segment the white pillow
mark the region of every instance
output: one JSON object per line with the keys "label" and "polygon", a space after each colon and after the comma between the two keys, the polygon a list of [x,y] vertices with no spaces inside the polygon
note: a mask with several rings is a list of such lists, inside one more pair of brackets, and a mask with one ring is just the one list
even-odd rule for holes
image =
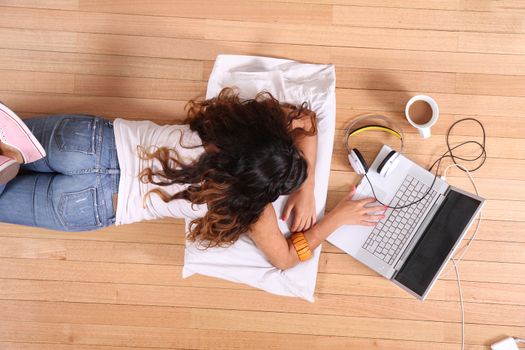
{"label": "white pillow", "polygon": [[[323,215],[326,201],[335,127],[335,70],[333,65],[306,64],[288,60],[252,56],[218,55],[208,83],[207,98],[216,97],[223,87],[237,87],[242,99],[252,98],[259,92],[264,90],[268,91],[281,102],[296,104],[308,101],[312,110],[317,113],[318,135],[318,143],[316,167],[315,192],[316,206],[319,218]],[[247,235],[241,235],[240,239],[229,248],[211,248],[204,250],[195,243],[187,241],[182,276],[186,278],[196,273],[246,284],[278,295],[299,297],[314,303],[314,295],[321,245],[316,248],[312,258],[290,269],[280,271],[269,262],[264,254]],[[288,196],[281,196],[272,204],[279,218]],[[289,230],[286,223],[279,219],[279,226],[284,235],[289,236]],[[191,219],[186,219],[187,226]]]}

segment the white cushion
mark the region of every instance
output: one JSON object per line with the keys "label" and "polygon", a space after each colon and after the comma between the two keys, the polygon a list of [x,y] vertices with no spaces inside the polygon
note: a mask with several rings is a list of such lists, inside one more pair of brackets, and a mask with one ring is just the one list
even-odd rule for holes
{"label": "white cushion", "polygon": [[[238,87],[241,99],[253,98],[259,91],[267,90],[281,102],[296,104],[308,101],[312,110],[317,113],[318,133],[318,143],[316,167],[315,195],[318,218],[323,217],[326,201],[335,127],[335,70],[333,65],[306,64],[288,60],[252,56],[218,55],[208,83],[207,98],[211,98],[217,95],[224,86]],[[269,262],[264,254],[247,235],[241,235],[240,239],[229,248],[210,248],[206,250],[198,247],[198,243],[186,242],[184,265],[182,273],[184,279],[196,273],[246,284],[279,295],[300,297],[313,303],[321,246],[316,248],[312,258],[290,269],[280,271]],[[288,196],[281,196],[272,204],[279,218]],[[289,230],[286,223],[279,219],[279,226],[284,235],[289,236]],[[185,225],[189,224],[188,218]]]}

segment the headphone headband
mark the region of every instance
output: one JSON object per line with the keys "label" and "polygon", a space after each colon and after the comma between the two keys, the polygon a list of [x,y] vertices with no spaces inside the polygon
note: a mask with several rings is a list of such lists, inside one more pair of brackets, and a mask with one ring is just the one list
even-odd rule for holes
{"label": "headphone headband", "polygon": [[356,129],[352,131],[349,133],[349,137],[353,136],[368,130],[380,130],[385,131],[401,139],[402,137],[400,133],[388,127],[387,127],[380,125],[368,125]]}
{"label": "headphone headband", "polygon": [[[401,143],[401,148],[399,152],[402,153],[404,146],[404,135],[403,130],[399,127],[390,119],[384,116],[380,115],[367,114],[356,119],[346,128],[344,138],[344,142],[348,153],[350,153],[352,148],[348,146],[348,141],[350,137],[369,130],[376,130],[385,131],[395,136],[400,139]],[[359,123],[367,119],[374,120],[381,120],[392,126],[392,128],[387,126],[375,124],[364,125],[364,126],[354,129],[353,128]],[[397,130],[393,129],[396,128]]]}

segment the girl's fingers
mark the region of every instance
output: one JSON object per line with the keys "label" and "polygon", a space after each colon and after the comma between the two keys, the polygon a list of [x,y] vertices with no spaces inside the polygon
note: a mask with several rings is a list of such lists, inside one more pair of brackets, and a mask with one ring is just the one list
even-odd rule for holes
{"label": "girl's fingers", "polygon": [[299,231],[303,231],[307,230],[314,225],[315,225],[316,221],[316,215],[314,211],[311,215],[301,214],[296,211],[294,213],[294,218],[293,222],[291,226],[291,230],[295,232]]}
{"label": "girl's fingers", "polygon": [[293,223],[291,229],[294,232],[298,230],[299,223],[300,217],[296,214],[294,217]]}
{"label": "girl's fingers", "polygon": [[286,221],[288,218],[294,206],[291,203],[287,202],[283,211],[281,219],[284,221]]}
{"label": "girl's fingers", "polygon": [[366,218],[367,221],[379,221],[383,219],[384,219],[385,216],[383,215],[367,215]]}
{"label": "girl's fingers", "polygon": [[371,222],[365,221],[361,221],[361,225],[364,226],[376,226],[377,222]]}
{"label": "girl's fingers", "polygon": [[367,207],[363,209],[367,212],[365,213],[376,212],[385,212],[387,209],[385,207],[381,206],[375,206],[371,207]]}
{"label": "girl's fingers", "polygon": [[356,201],[362,205],[364,205],[372,203],[378,201],[375,198],[372,197],[366,198]]}
{"label": "girl's fingers", "polygon": [[302,215],[296,211],[295,214],[294,222],[293,231],[301,231],[302,228],[304,224],[304,219]]}
{"label": "girl's fingers", "polygon": [[308,217],[306,221],[306,226],[305,224],[304,230],[306,230],[310,229],[312,225],[312,221],[313,219],[312,217]]}
{"label": "girl's fingers", "polygon": [[305,229],[307,218],[303,216],[301,219],[300,225],[299,226],[298,231],[304,231]]}

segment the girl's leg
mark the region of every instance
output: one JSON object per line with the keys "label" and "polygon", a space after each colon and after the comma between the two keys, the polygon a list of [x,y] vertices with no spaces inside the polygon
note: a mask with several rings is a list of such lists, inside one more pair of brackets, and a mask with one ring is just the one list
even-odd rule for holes
{"label": "girl's leg", "polygon": [[103,227],[114,223],[115,217],[112,206],[112,195],[118,191],[119,169],[113,132],[112,123],[99,117],[80,115],[59,115],[25,120],[27,126],[46,150],[47,156],[35,162],[23,165],[24,174],[20,174],[6,185],[0,197],[0,221],[69,231],[85,231]]}
{"label": "girl's leg", "polygon": [[7,184],[3,192],[0,196],[0,221],[4,222],[65,231],[84,231],[98,229],[113,224],[115,214],[112,207],[111,194],[115,189],[113,176],[96,174],[68,175],[53,173],[32,173],[18,176]]}

